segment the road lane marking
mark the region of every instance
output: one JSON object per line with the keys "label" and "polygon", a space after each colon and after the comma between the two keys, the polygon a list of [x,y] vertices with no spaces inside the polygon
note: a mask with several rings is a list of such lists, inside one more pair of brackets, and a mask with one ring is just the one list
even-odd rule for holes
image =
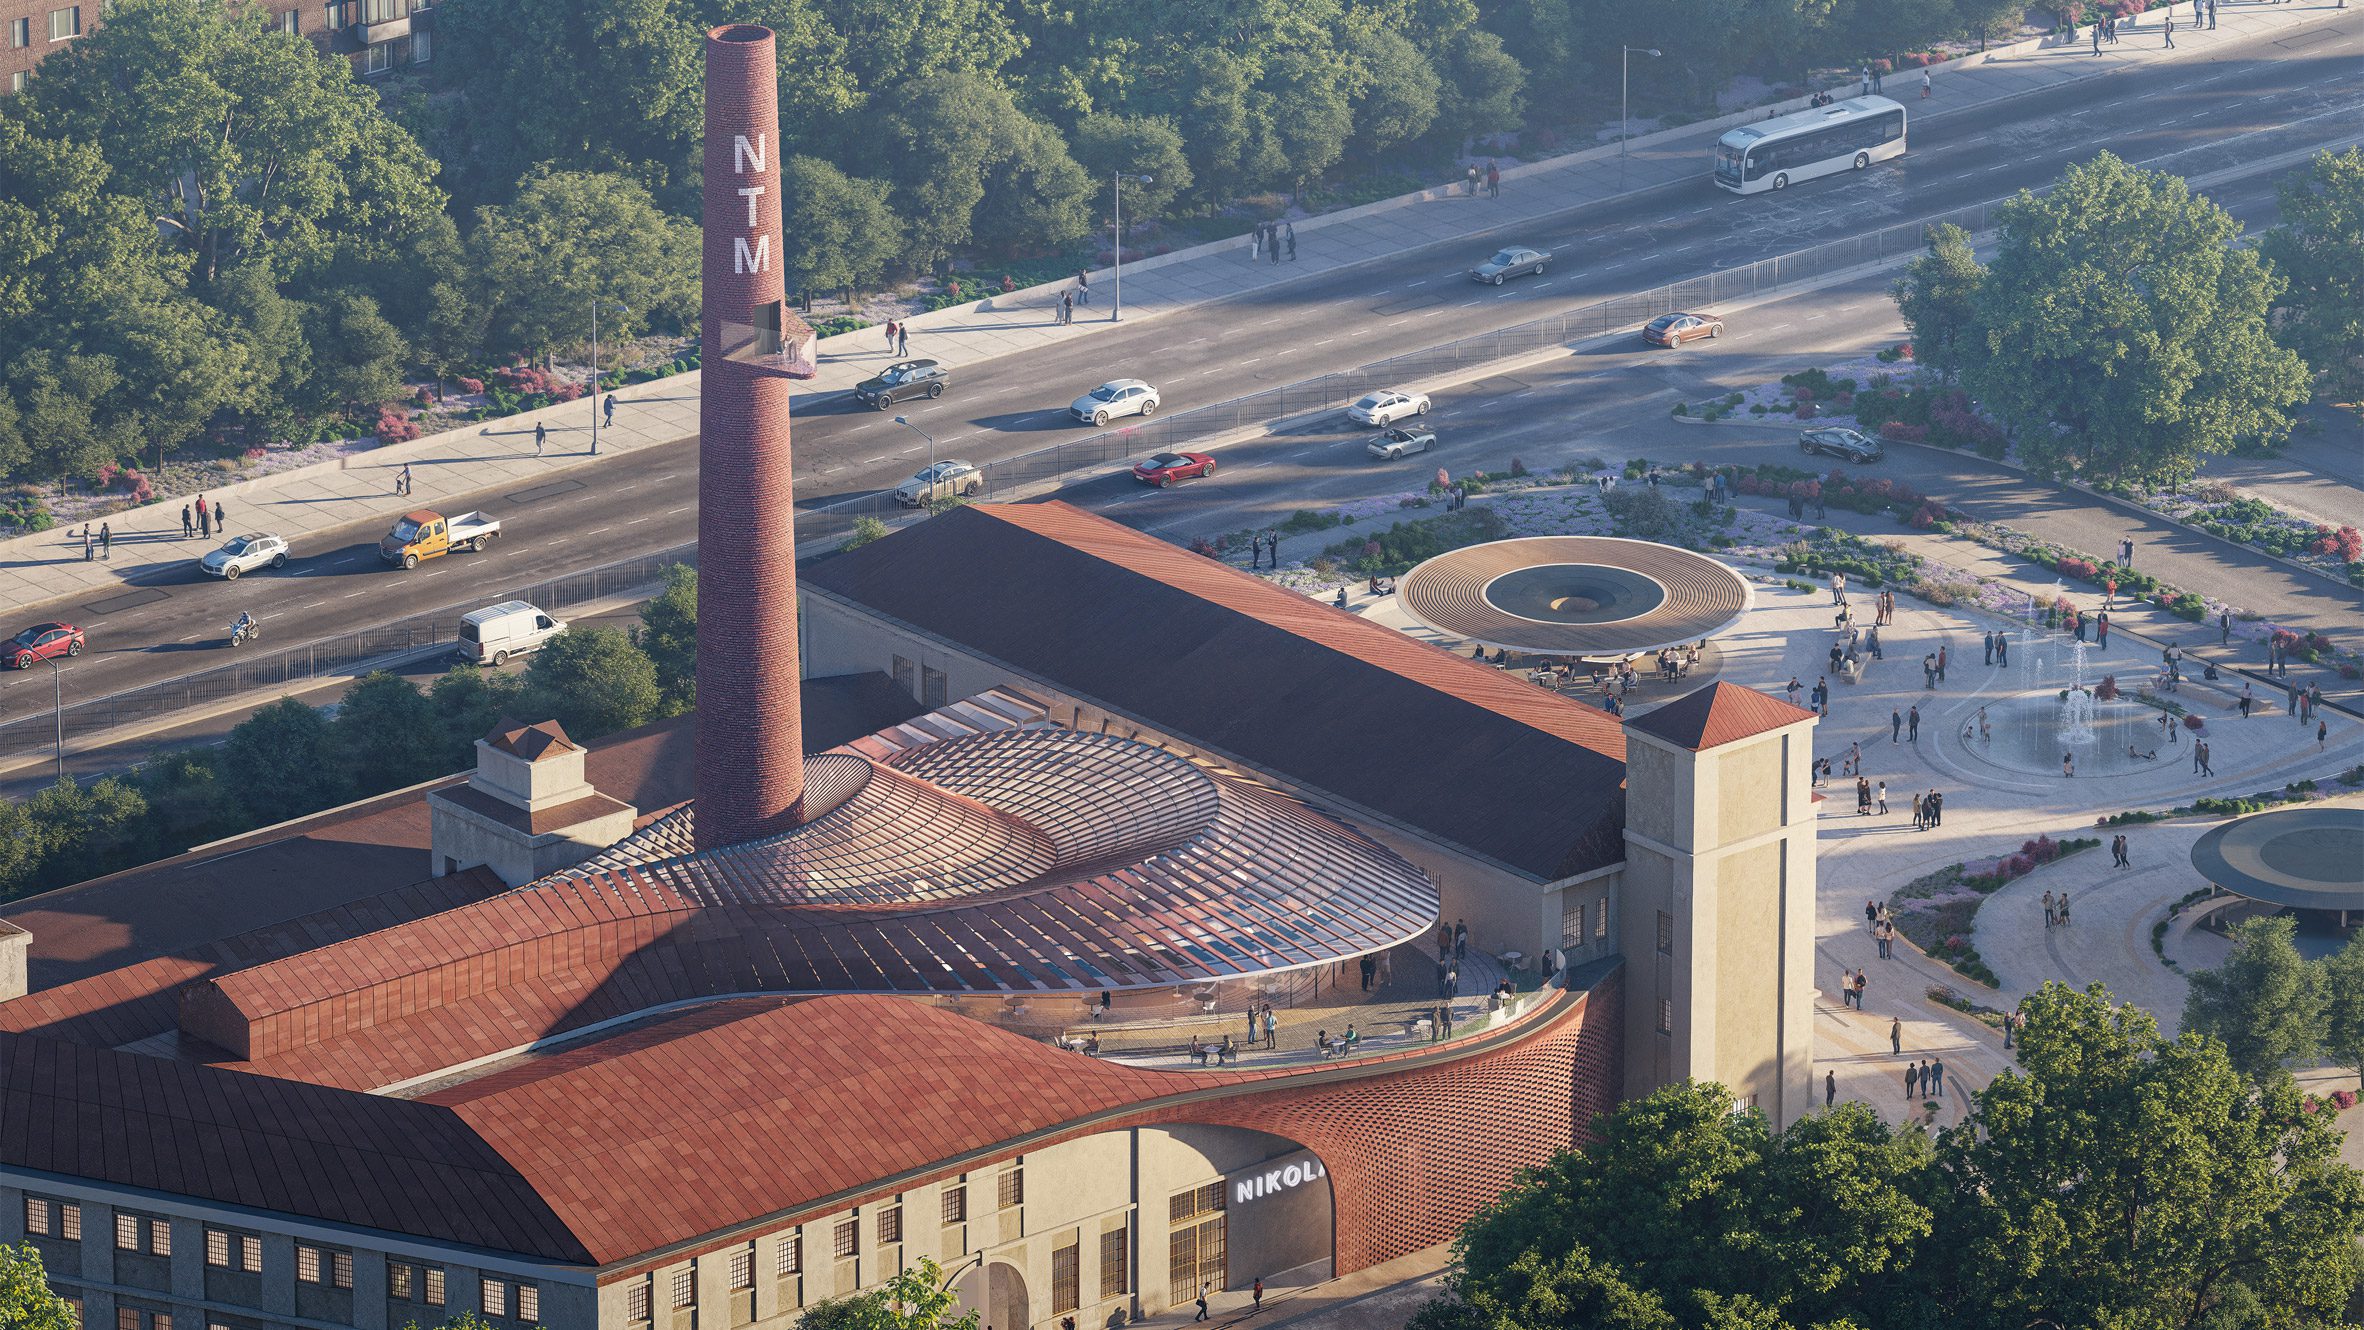
{"label": "road lane marking", "polygon": [[644,523],[652,519],[649,516],[636,519],[632,519],[625,524],[627,525],[635,525]]}
{"label": "road lane marking", "polygon": [[1430,279],[1422,279],[1408,283],[1406,287],[1416,287],[1424,285]]}
{"label": "road lane marking", "polygon": [[350,593],[341,598],[348,599],[357,598],[357,597],[368,594],[368,590],[363,590]]}
{"label": "road lane marking", "polygon": [[1328,345],[1338,339],[1332,338],[1320,340],[1314,344],[1317,347]]}

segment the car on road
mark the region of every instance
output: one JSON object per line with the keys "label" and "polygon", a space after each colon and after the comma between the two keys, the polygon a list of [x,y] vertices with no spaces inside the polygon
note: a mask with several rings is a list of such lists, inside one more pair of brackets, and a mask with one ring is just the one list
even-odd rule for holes
{"label": "car on road", "polygon": [[947,459],[924,468],[894,491],[895,502],[904,507],[924,507],[943,499],[955,497],[972,497],[982,490],[982,475],[978,468],[965,460]]}
{"label": "car on road", "polygon": [[287,541],[273,534],[253,533],[238,536],[204,555],[200,561],[201,570],[210,575],[235,580],[244,573],[267,567],[276,569],[284,567],[289,557]]}
{"label": "car on road", "polygon": [[1806,455],[1824,454],[1853,462],[1875,462],[1884,458],[1884,448],[1879,442],[1852,429],[1833,427],[1802,430],[1799,440],[1800,451]]}
{"label": "car on road", "polygon": [[1382,389],[1365,395],[1348,409],[1349,418],[1357,423],[1373,426],[1386,426],[1404,418],[1428,414],[1432,406],[1427,394],[1414,394],[1392,389]]}
{"label": "car on road", "polygon": [[536,651],[569,627],[524,600],[512,600],[472,612],[463,617],[458,632],[457,654],[479,665],[502,666],[512,657]]}
{"label": "car on road", "polygon": [[1725,330],[1723,321],[1706,315],[1684,312],[1677,312],[1663,315],[1651,321],[1643,330],[1643,341],[1652,345],[1673,348],[1694,340],[1718,337]]}
{"label": "car on road", "polygon": [[1471,279],[1499,287],[1508,277],[1543,274],[1550,259],[1549,253],[1526,247],[1507,247],[1498,251],[1490,258],[1470,270]]}
{"label": "car on road", "polygon": [[1369,455],[1384,460],[1393,460],[1410,454],[1426,452],[1436,444],[1437,436],[1433,430],[1418,426],[1410,428],[1400,427],[1393,428],[1371,440],[1366,447]]}
{"label": "car on road", "polygon": [[853,391],[858,399],[882,411],[890,409],[901,401],[919,397],[936,398],[941,396],[949,384],[949,369],[937,361],[930,359],[915,359],[890,365],[879,374],[858,384]]}
{"label": "car on road", "polygon": [[1217,470],[1217,460],[1209,454],[1192,452],[1169,452],[1153,455],[1132,467],[1132,475],[1139,481],[1165,488],[1178,480],[1213,476]]}
{"label": "car on road", "polygon": [[1158,408],[1162,400],[1156,387],[1137,379],[1120,379],[1107,382],[1071,403],[1070,412],[1079,420],[1096,425],[1106,425],[1110,419],[1132,415],[1151,416]]}
{"label": "car on road", "polygon": [[84,632],[73,625],[60,622],[49,622],[35,625],[23,631],[8,643],[6,649],[6,664],[15,669],[29,669],[39,661],[62,656],[75,657],[82,654],[85,644]]}

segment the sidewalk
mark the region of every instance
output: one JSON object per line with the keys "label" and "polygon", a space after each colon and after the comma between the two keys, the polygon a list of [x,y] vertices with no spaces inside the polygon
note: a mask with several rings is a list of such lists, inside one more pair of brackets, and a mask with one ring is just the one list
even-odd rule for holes
{"label": "sidewalk", "polygon": [[[1507,169],[1501,198],[1467,197],[1456,183],[1299,221],[1297,261],[1254,262],[1243,238],[1128,263],[1122,284],[1127,318],[1149,318],[1270,288],[1297,278],[1384,260],[1432,243],[1467,240],[1475,256],[1487,234],[1541,221],[1580,206],[1702,180],[1711,144],[1727,128],[1805,106],[1798,100],[1634,138],[1622,158],[1614,144]],[[205,496],[226,506],[230,531],[271,530],[301,545],[305,536],[358,520],[375,520],[504,483],[527,488],[597,460],[589,452],[593,403],[580,401],[374,450],[333,463],[223,485]],[[2080,44],[2033,40],[1933,67],[1933,99],[1919,103],[1907,73],[1892,91],[1924,118],[1959,116],[2029,93],[2164,61],[2203,59],[2219,43],[2322,22],[2333,5],[2318,2],[2229,8],[2220,32],[2194,31],[2172,52],[2148,40],[2156,19],[2096,59]],[[175,570],[217,542],[181,539],[177,511],[188,495],[110,517],[118,550],[113,561],[85,563],[68,527],[0,542],[0,597],[21,607],[115,589]],[[1074,325],[1057,326],[1051,314],[1065,282],[999,295],[911,319],[910,353],[966,366],[1101,330],[1119,282],[1115,273],[1094,274],[1091,301]],[[601,457],[695,436],[698,380],[694,373],[620,390],[616,424],[599,432]],[[842,392],[890,361],[880,329],[871,328],[826,339],[819,345],[820,371],[799,396]],[[415,490],[406,498],[393,494],[395,475],[411,466]],[[550,429],[548,452],[537,457],[531,438],[538,423]]]}

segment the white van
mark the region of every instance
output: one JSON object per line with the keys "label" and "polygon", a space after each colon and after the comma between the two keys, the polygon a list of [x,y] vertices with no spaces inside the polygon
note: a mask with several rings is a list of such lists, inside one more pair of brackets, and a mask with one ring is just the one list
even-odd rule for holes
{"label": "white van", "polygon": [[462,617],[457,654],[480,665],[502,666],[512,657],[533,652],[567,629],[567,624],[552,617],[520,599],[481,609]]}

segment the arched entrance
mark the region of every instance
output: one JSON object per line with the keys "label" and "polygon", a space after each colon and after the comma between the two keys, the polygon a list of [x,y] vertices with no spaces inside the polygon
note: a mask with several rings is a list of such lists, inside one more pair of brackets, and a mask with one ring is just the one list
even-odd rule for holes
{"label": "arched entrance", "polygon": [[1030,1301],[1024,1276],[1018,1268],[1005,1262],[993,1261],[967,1272],[957,1286],[958,1302],[953,1312],[954,1319],[973,1310],[978,1313],[980,1330],[1026,1330],[1032,1323]]}

